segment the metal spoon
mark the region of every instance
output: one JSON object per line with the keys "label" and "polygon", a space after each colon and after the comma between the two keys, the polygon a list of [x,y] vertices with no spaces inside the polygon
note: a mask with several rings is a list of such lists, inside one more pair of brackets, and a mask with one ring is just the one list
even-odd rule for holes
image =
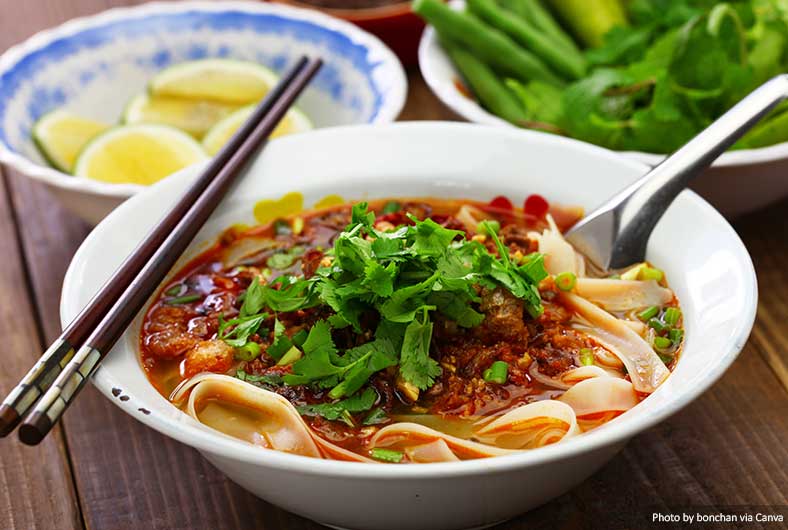
{"label": "metal spoon", "polygon": [[637,181],[615,195],[580,221],[566,234],[566,238],[596,265],[604,269],[619,268],[644,260],[648,240],[654,227],[675,198],[690,182],[696,176],[788,95],[788,74],[782,74],[771,79],[748,95],[703,131]]}

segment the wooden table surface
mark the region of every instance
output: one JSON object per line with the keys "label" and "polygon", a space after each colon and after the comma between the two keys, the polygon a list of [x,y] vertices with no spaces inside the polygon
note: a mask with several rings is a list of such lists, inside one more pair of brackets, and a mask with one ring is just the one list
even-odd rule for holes
{"label": "wooden table surface", "polygon": [[[744,350],[728,372],[710,390],[672,418],[636,437],[618,457],[573,491],[540,508],[498,527],[502,529],[652,528],[651,512],[699,506],[788,505],[788,200],[734,221],[734,226],[752,254],[760,284],[760,302],[756,325]],[[243,491],[206,463],[197,452],[135,422],[89,386],[50,437],[38,447],[25,447],[13,436],[0,441],[0,527],[22,530],[45,529],[242,529],[321,528],[316,524],[285,512]],[[60,287],[67,264],[90,228],[64,210],[42,186],[5,169],[0,180],[0,333],[5,342],[0,380],[0,394],[5,395],[60,330],[58,311]],[[119,0],[0,0],[0,51],[39,30],[75,17],[134,2]],[[409,75],[411,87],[403,119],[445,119],[450,117],[413,70]],[[782,525],[753,523],[746,528],[776,529]]]}

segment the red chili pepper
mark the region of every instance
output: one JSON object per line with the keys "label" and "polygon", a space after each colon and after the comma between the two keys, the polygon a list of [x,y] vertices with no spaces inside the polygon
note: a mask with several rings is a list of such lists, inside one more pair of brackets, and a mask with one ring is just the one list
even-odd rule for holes
{"label": "red chili pepper", "polygon": [[545,198],[537,194],[532,194],[526,198],[523,209],[526,214],[532,215],[538,218],[544,218],[549,210],[549,203]]}
{"label": "red chili pepper", "polygon": [[489,205],[495,208],[506,210],[513,210],[513,205],[511,201],[507,197],[503,196],[497,196],[490,201]]}

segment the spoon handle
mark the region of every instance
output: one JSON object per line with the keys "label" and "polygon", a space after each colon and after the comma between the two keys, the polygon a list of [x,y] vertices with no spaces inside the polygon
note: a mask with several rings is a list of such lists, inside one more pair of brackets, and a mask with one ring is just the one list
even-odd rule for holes
{"label": "spoon handle", "polygon": [[768,81],[748,95],[699,134],[636,182],[618,194],[599,209],[616,210],[618,221],[618,233],[612,255],[611,267],[625,266],[630,263],[616,263],[618,255],[625,261],[631,256],[644,256],[648,239],[654,227],[675,198],[701,170],[706,167],[784,99],[788,98],[788,74],[781,74]]}

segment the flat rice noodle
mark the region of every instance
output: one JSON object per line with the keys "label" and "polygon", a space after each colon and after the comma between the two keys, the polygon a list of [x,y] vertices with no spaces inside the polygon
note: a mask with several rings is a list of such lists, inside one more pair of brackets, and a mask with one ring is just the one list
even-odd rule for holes
{"label": "flat rice noodle", "polygon": [[673,294],[669,289],[662,287],[654,280],[643,281],[611,279],[583,278],[578,278],[573,291],[581,297],[600,305],[608,311],[627,311],[656,305],[660,306],[666,304],[672,300]]}
{"label": "flat rice noodle", "polygon": [[649,344],[638,334],[620,320],[594,304],[574,294],[560,291],[559,296],[565,306],[573,310],[581,317],[591,325],[587,333],[598,340],[603,346],[619,356],[629,374],[635,389],[639,392],[652,393],[668,376],[670,372]]}
{"label": "flat rice noodle", "polygon": [[575,414],[571,407],[559,401],[551,400],[542,400],[518,407],[480,428],[475,434],[475,438],[484,443],[510,449],[532,449],[559,442],[580,433]]}
{"label": "flat rice noodle", "polygon": [[547,272],[552,275],[556,275],[565,272],[570,272],[580,277],[585,275],[585,263],[583,258],[580,254],[576,253],[574,249],[564,238],[560,231],[557,227],[552,217],[548,213],[547,218],[549,227],[540,234],[535,232],[529,234],[530,237],[538,241],[538,251],[545,255],[544,261]]}
{"label": "flat rice noodle", "polygon": [[431,442],[416,446],[406,448],[405,451],[410,461],[416,463],[427,463],[446,462],[459,461],[459,459],[452,451],[444,440],[440,439]]}
{"label": "flat rice noodle", "polygon": [[610,377],[599,377],[585,380],[575,385],[564,393],[558,400],[570,406],[578,418],[589,415],[610,412],[622,412],[630,409],[638,404],[639,400],[632,384],[625,379]]}
{"label": "flat rice noodle", "polygon": [[265,440],[265,446],[280,451],[307,456],[321,458],[322,454],[315,441],[315,437],[291,403],[281,396],[277,394],[225,375],[206,373],[202,373],[195,376],[181,384],[173,393],[171,400],[176,403],[182,402],[188,393],[187,413],[199,422],[204,423],[200,416],[201,405],[204,401],[217,400],[243,407],[252,411],[256,417],[255,425],[250,427],[249,438],[234,437],[247,441],[261,438]]}
{"label": "flat rice noodle", "polygon": [[406,451],[411,448],[442,440],[456,457],[463,459],[471,459],[505,455],[514,453],[515,451],[484,444],[451,436],[436,430],[415,423],[403,422],[390,425],[377,432],[370,440],[370,447],[388,447]]}
{"label": "flat rice noodle", "polygon": [[528,373],[536,380],[544,385],[559,389],[566,390],[570,388],[575,384],[583,380],[593,377],[609,377],[613,375],[599,366],[584,366],[568,370],[554,377],[548,376],[540,372],[538,368],[538,363],[532,363]]}

